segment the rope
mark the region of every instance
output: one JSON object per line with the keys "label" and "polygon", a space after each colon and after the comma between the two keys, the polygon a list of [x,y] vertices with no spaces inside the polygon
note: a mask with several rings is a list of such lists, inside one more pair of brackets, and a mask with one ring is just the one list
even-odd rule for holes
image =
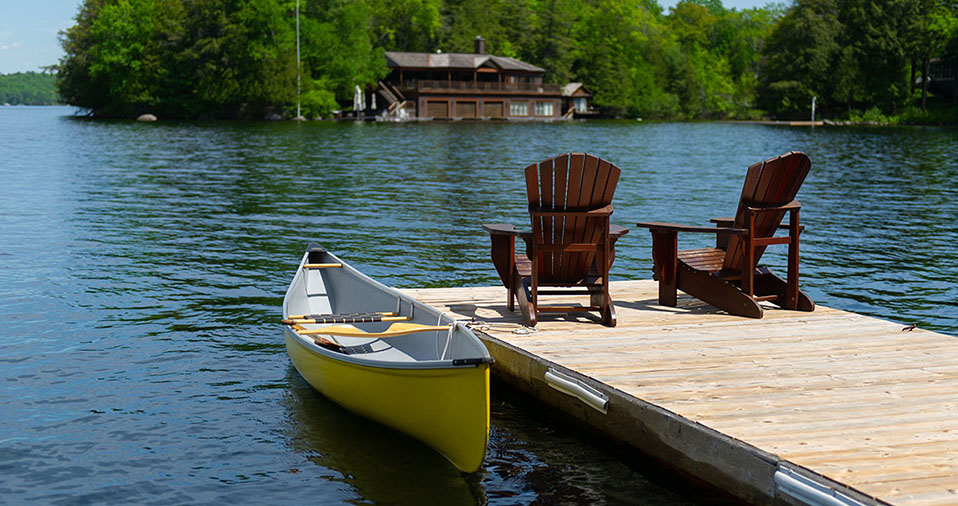
{"label": "rope", "polygon": [[458,322],[462,323],[471,329],[482,331],[495,330],[504,331],[510,331],[514,334],[519,335],[524,335],[536,333],[537,329],[533,327],[529,327],[521,324],[504,322],[500,323],[492,323],[474,319],[470,320],[458,320]]}
{"label": "rope", "polygon": [[[439,347],[440,332],[438,330],[436,333],[436,354],[439,358],[439,360],[443,360],[448,347],[449,341],[453,327],[454,326],[450,325],[447,335],[445,346],[440,354]],[[436,325],[439,326],[443,315],[441,312],[437,317],[437,321]]]}

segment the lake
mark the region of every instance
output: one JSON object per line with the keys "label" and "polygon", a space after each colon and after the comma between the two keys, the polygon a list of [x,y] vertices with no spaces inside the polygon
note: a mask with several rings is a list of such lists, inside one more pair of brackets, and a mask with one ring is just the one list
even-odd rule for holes
{"label": "lake", "polygon": [[[0,489],[5,501],[74,504],[256,504],[305,501],[315,504],[727,504],[731,501],[669,472],[667,466],[619,453],[494,383],[491,442],[481,471],[465,476],[423,445],[345,411],[311,390],[288,362],[280,322],[282,297],[308,241],[317,241],[372,277],[395,287],[496,285],[482,222],[527,223],[522,167],[565,151],[587,151],[622,167],[613,222],[633,229],[619,244],[613,279],[651,278],[651,238],[636,221],[669,221],[697,225],[733,213],[747,165],[793,149],[808,153],[813,167],[798,197],[802,204],[801,286],[817,303],[958,336],[958,128],[808,128],[722,123],[605,122],[364,124],[321,122],[165,122],[97,121],[75,118],[68,107],[0,107],[0,383]],[[784,249],[767,252],[766,262],[784,272]],[[707,246],[710,237],[680,237],[681,247]]]}

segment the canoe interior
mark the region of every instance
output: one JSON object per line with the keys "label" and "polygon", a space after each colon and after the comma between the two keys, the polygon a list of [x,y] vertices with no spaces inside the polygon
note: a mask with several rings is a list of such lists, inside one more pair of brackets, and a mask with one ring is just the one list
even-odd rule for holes
{"label": "canoe interior", "polygon": [[[342,314],[379,312],[392,313],[409,318],[406,322],[427,325],[449,325],[455,323],[452,318],[366,276],[327,251],[311,246],[306,252],[284,299],[283,316]],[[388,363],[443,361],[484,358],[489,357],[488,351],[468,329],[454,326],[452,331],[428,331],[380,339],[366,338],[336,337],[335,341],[354,350],[365,350],[348,356],[356,359]],[[367,332],[383,332],[394,322],[366,322],[350,324]],[[301,326],[307,330],[323,328],[326,324],[305,324]],[[304,265],[333,264],[342,267],[304,268]],[[313,341],[309,336],[302,336],[305,341]]]}

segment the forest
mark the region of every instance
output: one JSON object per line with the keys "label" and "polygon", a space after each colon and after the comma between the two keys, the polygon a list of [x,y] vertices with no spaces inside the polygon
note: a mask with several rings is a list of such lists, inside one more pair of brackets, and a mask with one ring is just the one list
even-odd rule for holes
{"label": "forest", "polygon": [[654,0],[299,0],[300,69],[296,52],[297,1],[293,0],[85,0],[79,7],[75,24],[60,35],[65,54],[57,67],[57,87],[64,100],[100,116],[128,117],[145,111],[176,118],[243,118],[290,117],[296,114],[298,71],[302,75],[300,98],[305,117],[320,118],[350,106],[355,85],[371,85],[388,74],[384,51],[470,52],[477,34],[487,39],[487,53],[514,57],[546,69],[547,83],[583,82],[593,91],[595,104],[610,116],[674,119],[808,119],[813,96],[817,98],[818,117],[839,119],[909,117],[921,122],[927,108],[945,108],[948,122],[956,123],[954,98],[930,96],[924,85],[931,62],[958,56],[958,0],[800,0],[753,9],[726,9],[719,0],[684,0],[666,11]]}
{"label": "forest", "polygon": [[61,103],[57,91],[55,76],[51,73],[41,72],[20,72],[9,74],[0,74],[0,105],[6,104],[17,105],[52,105]]}

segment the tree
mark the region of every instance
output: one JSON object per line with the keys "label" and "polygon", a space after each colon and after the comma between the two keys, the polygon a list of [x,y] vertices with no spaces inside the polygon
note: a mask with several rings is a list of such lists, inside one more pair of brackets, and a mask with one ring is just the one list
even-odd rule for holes
{"label": "tree", "polygon": [[372,11],[368,3],[343,0],[312,1],[304,7],[301,24],[304,72],[308,75],[307,91],[304,103],[313,115],[326,115],[339,106],[334,100],[351,100],[356,85],[363,86],[375,83],[388,73],[383,48],[374,46],[366,29],[372,21]]}
{"label": "tree", "polygon": [[440,0],[370,0],[371,22],[372,41],[374,45],[391,51],[424,52],[433,50],[440,27]]}
{"label": "tree", "polygon": [[27,105],[51,105],[61,103],[57,95],[55,76],[48,73],[31,72],[20,72],[4,75],[0,73],[0,104]]}
{"label": "tree", "polygon": [[[778,116],[805,117],[813,96],[824,98],[833,96],[834,90],[831,84],[836,76],[832,71],[832,65],[843,46],[840,37],[844,27],[839,18],[839,10],[837,0],[797,0],[795,5],[787,12],[775,27],[767,39],[764,54],[765,58],[759,92],[760,106]],[[854,75],[850,69],[846,69],[845,76]]]}
{"label": "tree", "polygon": [[907,80],[909,35],[909,25],[919,14],[917,0],[844,0],[841,12],[841,20],[844,27],[844,43],[853,48],[853,55],[856,61],[864,100],[893,113],[909,93]]}

